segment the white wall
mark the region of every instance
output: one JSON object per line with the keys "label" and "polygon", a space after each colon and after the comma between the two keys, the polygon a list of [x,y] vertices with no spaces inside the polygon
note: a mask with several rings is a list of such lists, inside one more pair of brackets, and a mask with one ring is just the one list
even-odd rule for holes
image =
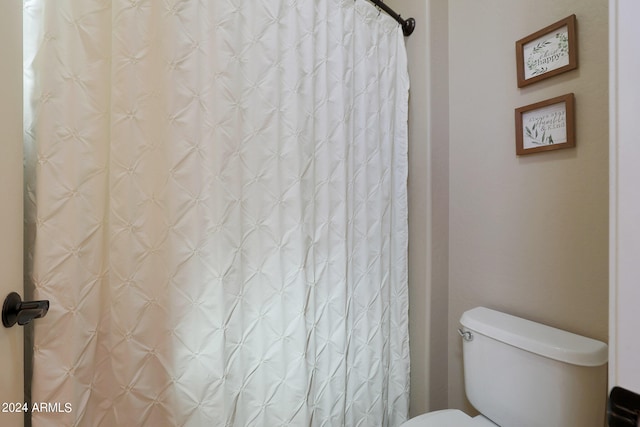
{"label": "white wall", "polygon": [[610,245],[611,249],[610,276],[611,287],[610,312],[610,387],[618,385],[640,394],[640,368],[638,361],[640,342],[638,338],[640,290],[638,283],[640,276],[640,264],[637,259],[640,252],[640,202],[638,186],[640,182],[640,121],[640,81],[640,27],[637,22],[640,17],[640,3],[635,0],[610,0],[611,33],[611,134],[611,188],[610,192],[611,208]]}

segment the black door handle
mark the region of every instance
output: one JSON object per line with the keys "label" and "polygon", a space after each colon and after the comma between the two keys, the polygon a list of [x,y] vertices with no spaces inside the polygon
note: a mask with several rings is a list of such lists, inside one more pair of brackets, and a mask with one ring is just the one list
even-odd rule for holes
{"label": "black door handle", "polygon": [[8,328],[17,323],[22,326],[28,324],[34,319],[43,317],[47,314],[49,307],[49,300],[31,301],[22,301],[20,295],[15,292],[11,292],[6,298],[3,304],[2,311],[2,322],[4,326]]}

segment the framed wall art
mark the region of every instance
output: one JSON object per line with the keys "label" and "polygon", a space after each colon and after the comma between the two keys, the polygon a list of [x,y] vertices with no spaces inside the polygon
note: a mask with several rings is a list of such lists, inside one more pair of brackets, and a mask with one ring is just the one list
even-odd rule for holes
{"label": "framed wall art", "polygon": [[576,15],[571,15],[516,42],[517,78],[518,87],[523,87],[547,78],[578,68],[578,54],[576,30],[577,24]]}
{"label": "framed wall art", "polygon": [[516,139],[516,155],[525,155],[545,151],[555,150],[564,148],[575,147],[575,98],[573,93],[560,96],[515,109]]}

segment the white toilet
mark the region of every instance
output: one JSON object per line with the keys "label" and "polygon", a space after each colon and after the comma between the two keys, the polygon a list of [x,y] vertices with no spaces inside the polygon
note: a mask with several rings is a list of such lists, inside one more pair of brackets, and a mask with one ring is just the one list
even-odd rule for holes
{"label": "white toilet", "polygon": [[607,375],[606,366],[608,351],[607,345],[602,342],[482,307],[463,312],[460,322],[463,326],[459,331],[463,340],[463,357],[466,394],[472,405],[482,414],[473,418],[458,410],[437,411],[421,415],[404,423],[401,427],[601,427],[605,424],[606,388]]}

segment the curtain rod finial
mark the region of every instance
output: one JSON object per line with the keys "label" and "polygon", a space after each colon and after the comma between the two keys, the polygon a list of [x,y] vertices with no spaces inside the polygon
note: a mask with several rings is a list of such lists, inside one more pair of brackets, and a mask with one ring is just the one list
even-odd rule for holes
{"label": "curtain rod finial", "polygon": [[410,36],[413,32],[415,28],[416,23],[414,18],[409,18],[402,23],[402,28],[404,36]]}

